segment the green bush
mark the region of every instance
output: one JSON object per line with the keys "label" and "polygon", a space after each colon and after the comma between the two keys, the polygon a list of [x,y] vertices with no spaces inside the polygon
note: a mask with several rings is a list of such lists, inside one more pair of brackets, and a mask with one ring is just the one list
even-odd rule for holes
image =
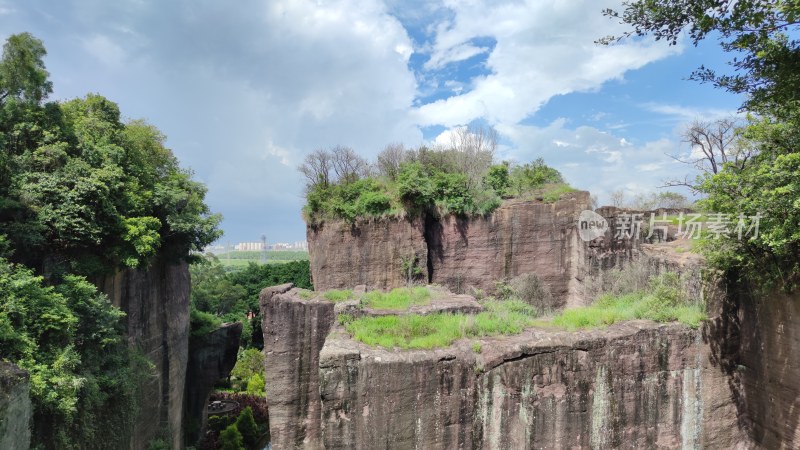
{"label": "green bush", "polygon": [[[524,195],[550,185],[559,185],[544,193],[548,201],[553,201],[571,188],[565,186],[559,172],[549,167],[540,159],[533,163],[512,167],[508,162],[491,166],[491,153],[483,150],[470,153],[453,149],[430,150],[424,147],[417,150],[405,150],[405,155],[395,155],[390,169],[381,175],[355,175],[344,180],[323,182],[310,180],[307,186],[307,202],[303,212],[311,224],[330,219],[342,219],[351,223],[360,218],[404,213],[411,216],[430,214],[435,215],[446,215],[451,214],[465,216],[489,214],[501,204],[501,197],[512,195]],[[308,164],[301,166],[301,170],[313,171]]]}
{"label": "green bush", "polygon": [[261,350],[254,348],[248,348],[246,349],[240,349],[237,357],[237,361],[231,372],[232,384],[233,388],[240,391],[250,391],[250,382],[254,376],[261,376],[262,387],[261,391],[263,391],[264,356]]}
{"label": "green bush", "polygon": [[680,278],[677,274],[667,272],[651,280],[650,285],[646,290],[619,295],[609,294],[604,294],[590,306],[568,309],[564,311],[552,320],[553,324],[569,330],[607,326],[617,322],[635,319],[646,319],[662,322],[678,321],[696,329],[706,316],[701,304],[690,300],[683,294]]}
{"label": "green bush", "polygon": [[219,435],[220,447],[221,450],[246,450],[244,446],[243,436],[238,429],[236,424],[234,423],[223,430]]}
{"label": "green bush", "polygon": [[265,382],[264,378],[260,373],[256,373],[251,376],[248,381],[246,389],[247,393],[259,394],[263,394],[265,391]]}
{"label": "green bush", "polygon": [[241,434],[244,447],[248,450],[260,450],[258,447],[259,435],[259,431],[254,419],[252,408],[248,406],[242,410],[237,419],[235,425],[237,429]]}
{"label": "green bush", "polygon": [[210,313],[208,313],[192,308],[190,311],[190,332],[192,337],[202,337],[212,332],[220,327],[223,321],[218,317]]}

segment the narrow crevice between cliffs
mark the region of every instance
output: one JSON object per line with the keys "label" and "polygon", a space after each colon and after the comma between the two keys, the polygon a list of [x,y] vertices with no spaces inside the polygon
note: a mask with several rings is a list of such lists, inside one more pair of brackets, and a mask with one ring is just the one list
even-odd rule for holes
{"label": "narrow crevice between cliffs", "polygon": [[427,273],[427,284],[433,283],[434,275],[434,257],[437,256],[441,259],[443,256],[442,244],[441,246],[443,229],[442,225],[438,218],[430,213],[424,214],[424,228],[423,237],[427,251],[426,265]]}

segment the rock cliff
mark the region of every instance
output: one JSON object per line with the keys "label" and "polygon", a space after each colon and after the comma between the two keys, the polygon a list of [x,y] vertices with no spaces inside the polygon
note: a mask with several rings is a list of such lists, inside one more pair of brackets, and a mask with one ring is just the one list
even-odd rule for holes
{"label": "rock cliff", "polygon": [[750,442],[738,426],[736,399],[729,389],[729,374],[712,355],[713,347],[706,342],[707,331],[643,321],[615,325],[608,329],[573,333],[534,328],[514,337],[483,339],[480,354],[472,351],[471,341],[460,341],[450,348],[426,351],[394,351],[369,347],[351,339],[335,320],[336,305],[320,299],[303,299],[288,285],[264,289],[261,299],[264,328],[270,426],[276,448],[342,449],[347,448],[589,448],[748,448]]}
{"label": "rock cliff", "polygon": [[30,423],[33,411],[29,395],[30,385],[28,373],[12,364],[0,361],[0,449],[9,450],[25,450],[29,449],[31,436]]}
{"label": "rock cliff", "polygon": [[132,432],[130,448],[137,450],[147,448],[149,440],[165,434],[173,449],[183,449],[183,430],[184,396],[188,355],[190,278],[187,264],[183,262],[173,264],[157,259],[146,270],[130,269],[123,270],[95,281],[98,288],[108,295],[113,304],[126,312],[125,322],[129,344],[143,352],[155,367],[155,375],[141,384],[140,410]]}
{"label": "rock cliff", "polygon": [[800,352],[800,293],[790,295],[782,292],[756,292],[739,282],[729,286],[730,300],[725,306],[726,312],[715,323],[715,355],[729,370],[732,389],[740,405],[740,423],[759,447],[771,449],[800,448],[800,365],[797,361],[797,356]]}
{"label": "rock cliff", "polygon": [[319,354],[335,319],[333,303],[317,299],[303,300],[289,293],[293,285],[287,284],[264,289],[260,295],[261,314],[264,339],[266,395],[269,413],[270,433],[273,447],[277,449],[308,448],[320,448],[321,427],[320,416],[321,401],[319,393]]}
{"label": "rock cliff", "polygon": [[578,281],[580,269],[584,263],[584,244],[579,240],[575,225],[579,212],[590,207],[589,192],[574,192],[555,202],[509,200],[487,217],[462,218],[454,216],[439,218],[429,216],[416,219],[389,218],[361,221],[351,225],[343,222],[329,222],[308,226],[307,231],[313,281],[316,289],[345,288],[364,283],[369,289],[385,289],[406,285],[408,272],[403,269],[414,263],[419,268],[423,281],[445,285],[455,292],[465,292],[471,287],[493,292],[495,282],[525,273],[536,273],[551,287],[556,307],[579,302]]}
{"label": "rock cliff", "polygon": [[194,443],[199,439],[205,426],[206,414],[206,408],[210,392],[217,381],[228,376],[236,364],[243,324],[238,322],[225,324],[206,335],[190,339],[186,387],[186,443]]}
{"label": "rock cliff", "polygon": [[475,354],[465,342],[445,350],[399,352],[375,349],[354,342],[345,334],[332,335],[320,354],[320,395],[322,399],[323,444],[326,449],[363,448],[413,448],[436,449],[463,448],[710,448],[727,449],[746,444],[746,438],[736,431],[736,408],[730,395],[719,395],[717,386],[726,386],[726,376],[710,363],[701,332],[678,325],[658,325],[651,322],[639,321],[616,325],[606,330],[573,333],[533,330],[512,338],[483,340],[483,353]]}

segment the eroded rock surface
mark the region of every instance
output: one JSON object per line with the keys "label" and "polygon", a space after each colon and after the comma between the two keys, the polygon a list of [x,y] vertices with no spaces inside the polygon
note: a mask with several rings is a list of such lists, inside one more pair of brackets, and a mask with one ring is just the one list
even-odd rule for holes
{"label": "eroded rock surface", "polygon": [[320,448],[321,424],[319,420],[321,403],[319,392],[319,353],[335,320],[333,303],[318,299],[303,300],[293,291],[291,283],[264,289],[260,295],[260,302],[264,341],[266,394],[269,411],[269,422],[272,444],[275,449]]}
{"label": "eroded rock surface", "polygon": [[644,320],[613,326],[607,330],[572,333],[534,330],[513,337],[482,340],[483,353],[474,354],[467,341],[448,349],[400,352],[373,348],[352,341],[345,333],[333,333],[319,356],[324,448],[413,448],[436,449],[461,448],[731,448],[746,445],[746,439],[736,431],[736,413],[731,395],[719,396],[715,386],[726,386],[726,376],[710,363],[700,332],[680,325],[659,325]]}
{"label": "eroded rock surface", "polygon": [[475,288],[493,292],[496,282],[527,273],[536,273],[550,286],[555,302],[551,308],[578,303],[578,279],[583,260],[584,245],[579,239],[575,225],[580,211],[589,208],[589,192],[573,192],[556,202],[510,200],[486,217],[461,218],[454,216],[439,218],[428,217],[410,220],[403,218],[376,219],[349,224],[333,221],[307,227],[312,275],[316,289],[348,288],[362,283],[371,289],[385,289],[404,286],[408,280],[408,263],[418,268],[420,281],[442,284],[459,293]]}
{"label": "eroded rock surface", "polygon": [[31,401],[29,396],[30,384],[28,373],[11,363],[0,361],[0,449],[9,450],[25,450],[29,449],[31,436],[30,423],[33,411]]}
{"label": "eroded rock surface", "polygon": [[573,332],[534,328],[516,336],[481,339],[478,354],[473,349],[476,340],[462,340],[447,349],[400,351],[369,347],[353,340],[335,320],[335,305],[319,298],[303,299],[288,285],[266,289],[261,298],[264,323],[268,398],[273,443],[277,448],[342,449],[404,448],[427,449],[473,448],[750,448],[750,440],[741,430],[728,371],[713,354],[706,329],[695,330],[682,325],[637,321],[614,325],[604,330]]}
{"label": "eroded rock surface", "polygon": [[142,382],[139,414],[135,422],[130,442],[130,449],[144,449],[153,438],[163,434],[167,435],[173,449],[183,449],[184,398],[188,352],[189,324],[189,298],[191,286],[188,265],[184,262],[172,264],[157,259],[146,270],[128,269],[119,271],[115,274],[96,280],[99,289],[108,295],[113,304],[126,312],[125,323],[129,345],[140,350],[155,367],[154,376]]}

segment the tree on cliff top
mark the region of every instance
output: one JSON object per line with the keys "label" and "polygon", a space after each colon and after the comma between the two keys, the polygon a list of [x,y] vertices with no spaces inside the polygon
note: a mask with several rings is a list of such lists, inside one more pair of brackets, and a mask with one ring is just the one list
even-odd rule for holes
{"label": "tree on cliff top", "polygon": [[[497,143],[497,134],[492,129],[463,127],[454,130],[450,144],[432,148],[405,149],[401,144],[388,145],[379,155],[375,164],[371,165],[348,149],[344,151],[337,147],[330,151],[318,150],[309,155],[298,169],[305,176],[307,203],[304,209],[304,215],[310,225],[328,219],[342,219],[352,223],[358,218],[388,215],[453,214],[464,216],[488,214],[501,204],[501,197],[531,195],[552,185],[551,195],[536,196],[550,202],[558,198],[558,192],[568,191],[559,172],[549,167],[540,159],[532,163],[512,166],[508,163],[493,165],[493,158]],[[340,160],[347,161],[346,170],[338,169]]]}
{"label": "tree on cliff top", "polygon": [[93,94],[63,103],[41,103],[52,88],[42,61],[45,51],[42,42],[25,33],[8,38],[0,65],[0,146],[3,150],[0,160],[0,234],[6,235],[15,251],[10,258],[35,268],[48,276],[69,272],[91,275],[106,272],[120,266],[136,267],[145,265],[158,253],[177,259],[189,257],[191,250],[199,250],[219,237],[219,216],[211,214],[204,202],[205,187],[191,179],[191,172],[181,168],[169,149],[165,147],[163,134],[144,120],[122,122],[118,105],[101,96]]}

